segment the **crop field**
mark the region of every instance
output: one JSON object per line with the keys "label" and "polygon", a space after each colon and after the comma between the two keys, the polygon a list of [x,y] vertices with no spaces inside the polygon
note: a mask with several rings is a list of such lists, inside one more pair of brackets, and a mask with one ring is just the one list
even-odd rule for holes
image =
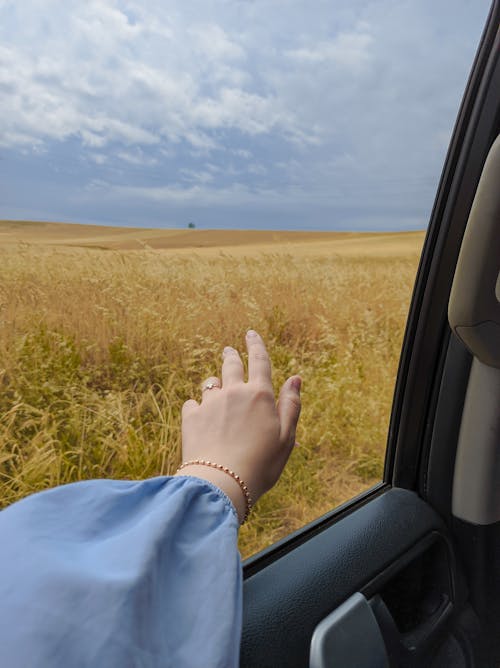
{"label": "crop field", "polygon": [[138,230],[62,224],[0,221],[0,507],[50,486],[91,478],[140,479],[174,472],[180,462],[180,409],[186,398],[199,398],[202,379],[219,372],[223,347],[230,344],[243,352],[245,331],[251,327],[262,333],[272,357],[276,390],[288,375],[299,372],[303,379],[303,406],[296,447],[279,484],[258,503],[247,525],[239,532],[242,556],[253,554],[380,480],[395,377],[407,313],[424,232],[382,234],[200,230]]}

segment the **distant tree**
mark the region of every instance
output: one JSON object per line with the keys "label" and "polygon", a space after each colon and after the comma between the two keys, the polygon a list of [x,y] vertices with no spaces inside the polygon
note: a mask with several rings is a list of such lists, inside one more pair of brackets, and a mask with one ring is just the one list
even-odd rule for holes
{"label": "distant tree", "polygon": [[194,222],[189,222],[188,224],[188,228],[190,229],[194,229],[196,227]]}

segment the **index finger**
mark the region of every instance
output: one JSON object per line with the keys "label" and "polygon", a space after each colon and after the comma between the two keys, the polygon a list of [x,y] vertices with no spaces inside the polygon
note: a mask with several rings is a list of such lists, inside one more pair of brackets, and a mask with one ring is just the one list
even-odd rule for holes
{"label": "index finger", "polygon": [[261,337],[253,330],[249,330],[246,336],[246,340],[248,352],[248,378],[249,382],[258,381],[272,387],[271,374],[271,365],[268,353]]}

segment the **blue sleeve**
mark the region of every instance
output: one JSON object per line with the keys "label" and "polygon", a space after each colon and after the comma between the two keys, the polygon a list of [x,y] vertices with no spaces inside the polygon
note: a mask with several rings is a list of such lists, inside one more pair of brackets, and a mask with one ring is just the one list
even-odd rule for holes
{"label": "blue sleeve", "polygon": [[194,668],[230,668],[238,666],[242,609],[242,576],[237,544],[238,521],[232,503],[217,487],[193,477],[162,477],[139,482],[96,480],[66,485],[28,497],[0,512],[0,666],[11,668]]}

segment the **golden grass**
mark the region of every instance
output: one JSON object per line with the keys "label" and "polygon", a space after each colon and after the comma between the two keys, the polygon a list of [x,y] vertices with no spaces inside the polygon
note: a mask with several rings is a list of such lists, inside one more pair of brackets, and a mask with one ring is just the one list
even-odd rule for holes
{"label": "golden grass", "polygon": [[[4,222],[0,242],[0,500],[2,506],[49,486],[92,477],[141,478],[174,472],[180,458],[180,407],[186,398],[199,396],[199,382],[219,368],[221,351],[225,344],[242,349],[246,328],[253,327],[263,334],[271,353],[276,389],[289,374],[300,373],[303,378],[303,407],[297,447],[278,486],[259,502],[250,522],[241,530],[240,547],[244,557],[284,536],[380,479],[395,375],[422,234],[366,236],[367,258],[360,255],[364,236],[315,237],[314,233],[296,238],[248,237],[248,244],[226,233],[225,251],[207,242],[207,248],[188,248],[200,239],[187,237],[183,248],[169,248],[156,229],[158,250],[121,251],[66,247],[62,230],[45,236],[35,225],[31,244],[19,243],[19,238],[7,237]],[[96,229],[81,230],[65,241],[71,245],[82,237],[96,241]],[[122,232],[108,231],[108,249]]]}
{"label": "golden grass", "polygon": [[32,245],[85,248],[96,248],[102,250],[159,250],[181,254],[192,254],[194,250],[205,255],[218,255],[221,251],[240,256],[261,255],[263,251],[280,253],[288,251],[296,255],[324,255],[361,256],[398,257],[417,254],[423,240],[423,232],[371,233],[345,232],[312,232],[298,231],[166,229],[130,228],[60,223],[0,220],[0,246],[10,246],[25,243]]}

